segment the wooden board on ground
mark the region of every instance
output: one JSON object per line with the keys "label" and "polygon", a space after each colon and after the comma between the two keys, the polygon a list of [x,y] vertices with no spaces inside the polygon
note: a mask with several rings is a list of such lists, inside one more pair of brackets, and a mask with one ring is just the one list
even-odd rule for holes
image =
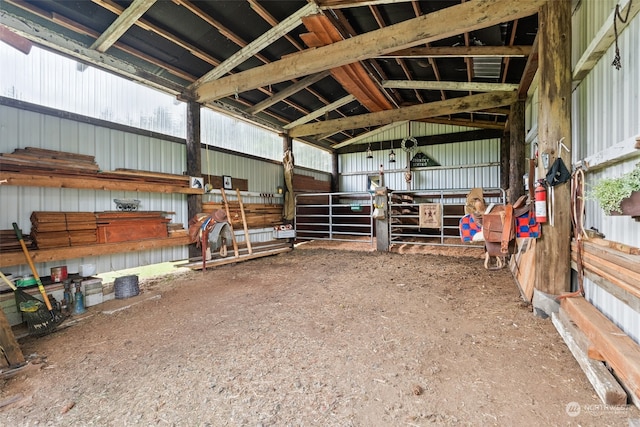
{"label": "wooden board on ground", "polygon": [[[238,247],[238,257],[232,256],[230,250],[228,256],[223,258],[216,254],[212,254],[212,260],[207,260],[206,265],[208,268],[240,262],[267,256],[275,255],[288,252],[292,250],[292,247],[290,243],[283,241],[273,241],[269,242],[252,243],[253,253],[249,254],[247,247]],[[181,264],[181,267],[186,267],[195,270],[202,270],[202,259],[197,259],[187,264]]]}
{"label": "wooden board on ground", "polygon": [[589,348],[591,344],[585,334],[577,328],[569,318],[565,311],[561,308],[558,313],[552,313],[552,322],[563,339],[576,360],[581,367],[597,394],[605,405],[625,405],[627,401],[627,394],[622,387],[601,361],[589,358]]}
{"label": "wooden board on ground", "polygon": [[581,297],[563,299],[560,306],[565,310],[571,319],[586,336],[613,369],[616,375],[629,392],[629,396],[636,406],[640,409],[640,346],[601,313],[597,308]]}
{"label": "wooden board on ground", "polygon": [[510,268],[515,279],[524,298],[529,302],[531,302],[533,297],[535,276],[535,251],[536,239],[532,238],[527,238],[523,243],[520,251],[512,256],[510,263]]}

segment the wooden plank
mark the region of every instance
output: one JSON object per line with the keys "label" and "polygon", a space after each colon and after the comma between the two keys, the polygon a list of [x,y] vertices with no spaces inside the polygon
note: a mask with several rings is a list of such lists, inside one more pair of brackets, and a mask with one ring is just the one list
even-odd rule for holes
{"label": "wooden plank", "polygon": [[476,0],[459,4],[344,40],[330,45],[303,51],[285,58],[204,84],[196,90],[196,101],[201,103],[289,80],[403,49],[429,43],[466,32],[489,27],[511,20],[535,14],[547,0],[529,0],[525,2],[514,2],[510,0]]}
{"label": "wooden plank", "polygon": [[588,243],[604,247],[607,247],[623,253],[634,255],[640,255],[640,248],[613,241],[595,237],[590,237],[586,243]]}
{"label": "wooden plank", "polygon": [[602,362],[590,359],[587,354],[588,350],[588,339],[570,320],[562,308],[558,313],[552,313],[552,322],[583,371],[596,392],[604,404],[613,405],[625,405],[627,401],[627,394],[611,373],[606,368]]}
{"label": "wooden plank", "polygon": [[405,120],[416,120],[465,112],[470,112],[509,105],[516,100],[516,91],[497,91],[467,96],[388,110],[375,112],[325,121],[304,124],[290,129],[289,133],[290,137],[297,137],[338,132],[338,131],[389,124],[395,122]]}
{"label": "wooden plank", "polygon": [[640,153],[635,145],[638,137],[630,137],[599,152],[593,154],[587,157],[582,161],[587,170],[591,172],[622,161],[628,159],[636,157],[640,157]]}
{"label": "wooden plank", "polygon": [[[188,236],[179,236],[162,239],[153,239],[131,242],[98,244],[92,245],[73,246],[66,248],[59,248],[40,250],[29,251],[35,263],[43,263],[71,259],[105,255],[119,253],[150,250],[166,247],[179,246],[185,246],[190,244]],[[0,268],[12,266],[23,265],[25,261],[24,253],[20,252],[0,252]]]}
{"label": "wooden plank", "polygon": [[0,346],[4,353],[4,357],[0,354],[0,368],[7,368],[16,367],[25,363],[25,360],[20,348],[14,335],[9,322],[3,310],[0,308]]}
{"label": "wooden plank", "polygon": [[561,307],[565,310],[571,319],[595,346],[613,369],[615,373],[629,392],[629,396],[636,406],[640,409],[640,346],[608,319],[597,309],[582,297],[562,299]]}
{"label": "wooden plank", "polygon": [[[640,257],[629,255],[629,257],[635,257],[637,260],[623,261],[614,261],[603,258],[596,253],[591,252],[589,246],[585,244],[585,249],[582,254],[583,258],[582,262],[585,269],[590,271],[605,279],[636,298],[640,298],[640,274],[637,267],[640,262]],[[575,243],[572,243],[572,259],[577,262],[577,256]]]}
{"label": "wooden plank", "polygon": [[186,186],[166,185],[159,186],[155,183],[135,182],[101,178],[99,174],[94,177],[85,177],[79,178],[50,175],[27,174],[23,173],[0,171],[0,180],[8,180],[4,185],[29,186],[55,188],[71,188],[86,189],[107,190],[161,193],[169,194],[173,193],[188,194],[202,194],[204,190],[195,188],[190,188]]}
{"label": "wooden plank", "polygon": [[535,251],[536,239],[530,238],[527,242],[525,248],[513,256],[510,263],[511,270],[522,294],[528,302],[532,301],[534,290],[534,284],[535,276],[534,272],[535,268]]}
{"label": "wooden plank", "polygon": [[248,229],[247,222],[240,190],[236,190],[237,198],[239,204],[242,220],[243,227],[245,238],[245,243],[247,247],[249,254],[253,254],[253,250],[251,244],[250,237]]}
{"label": "wooden plank", "polygon": [[[584,276],[597,285],[605,291],[621,301],[635,311],[640,312],[640,298],[633,295],[618,286],[603,278],[594,272],[590,271],[587,266],[583,269],[584,273]],[[572,259],[572,269],[577,271],[577,264],[574,256]]]}

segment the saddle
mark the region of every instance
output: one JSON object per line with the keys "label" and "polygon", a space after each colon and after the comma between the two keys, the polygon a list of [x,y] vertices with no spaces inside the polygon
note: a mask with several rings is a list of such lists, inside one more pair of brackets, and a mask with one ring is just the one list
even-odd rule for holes
{"label": "saddle", "polygon": [[[195,243],[197,247],[201,248],[203,266],[203,270],[206,270],[206,254],[209,244],[210,234],[213,230],[216,235],[216,241],[224,230],[225,226],[228,229],[227,217],[225,212],[219,209],[209,214],[200,213],[191,218],[189,222],[188,234],[190,239],[190,243]],[[226,242],[223,242],[221,249],[221,255],[226,257]],[[223,237],[223,241],[227,239]]]}
{"label": "saddle", "polygon": [[522,196],[515,204],[511,204],[496,206],[489,212],[482,215],[482,229],[485,242],[485,268],[489,269],[488,262],[490,257],[497,257],[497,262],[496,268],[504,267],[504,257],[516,253],[516,218],[525,214],[530,210],[530,206],[525,205],[526,200],[526,196]]}

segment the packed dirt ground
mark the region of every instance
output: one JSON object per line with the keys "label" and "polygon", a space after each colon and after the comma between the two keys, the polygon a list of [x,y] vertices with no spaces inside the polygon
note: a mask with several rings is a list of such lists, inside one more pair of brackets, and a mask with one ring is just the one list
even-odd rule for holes
{"label": "packed dirt ground", "polygon": [[[404,254],[344,250],[312,244],[299,246],[292,252],[196,272],[142,281],[140,296],[92,307],[82,320],[70,319],[55,332],[43,338],[24,338],[19,341],[31,367],[1,383],[0,401],[13,402],[0,409],[1,426],[164,426],[391,426],[470,425],[527,426],[537,425],[628,426],[640,421],[640,411],[633,406],[609,407],[603,405],[549,319],[536,318],[522,300],[508,270],[486,271],[478,257],[454,257],[420,253]],[[106,315],[104,309],[125,302],[131,307]]]}

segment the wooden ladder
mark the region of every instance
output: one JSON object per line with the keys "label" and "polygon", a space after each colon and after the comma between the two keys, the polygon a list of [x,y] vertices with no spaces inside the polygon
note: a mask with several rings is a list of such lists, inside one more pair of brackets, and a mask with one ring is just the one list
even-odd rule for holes
{"label": "wooden ladder", "polygon": [[[236,193],[238,201],[238,205],[241,215],[247,249],[249,254],[253,254],[253,252],[248,229],[244,207],[241,195],[239,189],[236,189]],[[229,202],[226,195],[224,188],[221,188],[221,193],[224,204],[226,214],[227,218],[232,230],[232,242],[233,244],[235,257],[239,257],[238,250],[238,245],[233,231],[233,227],[232,220],[230,215]]]}

